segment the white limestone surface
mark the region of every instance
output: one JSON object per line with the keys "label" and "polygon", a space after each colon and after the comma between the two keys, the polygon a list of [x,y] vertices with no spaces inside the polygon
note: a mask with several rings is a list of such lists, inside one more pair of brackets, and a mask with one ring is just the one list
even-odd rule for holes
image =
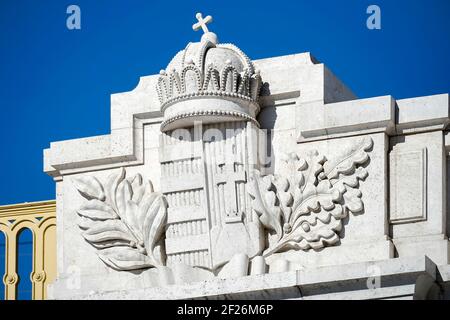
{"label": "white limestone surface", "polygon": [[[200,41],[186,45],[160,74],[142,77],[134,90],[111,95],[111,133],[101,136],[54,142],[44,152],[44,171],[54,178],[56,184],[58,256],[58,277],[50,290],[52,298],[115,299],[252,298],[333,299],[448,298],[449,232],[448,189],[450,140],[448,132],[449,116],[449,94],[397,100],[391,95],[360,99],[309,52],[252,61],[238,46],[221,43],[201,18],[196,28],[205,32]],[[383,281],[381,287],[368,288],[367,279]],[[408,279],[400,285],[397,279]]]}

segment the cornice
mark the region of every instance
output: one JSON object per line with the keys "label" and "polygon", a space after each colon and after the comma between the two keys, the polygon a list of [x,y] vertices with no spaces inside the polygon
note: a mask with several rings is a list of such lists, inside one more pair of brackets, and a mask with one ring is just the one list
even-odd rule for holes
{"label": "cornice", "polygon": [[0,218],[17,216],[22,215],[37,214],[41,214],[54,213],[56,208],[56,200],[46,200],[48,201],[28,202],[16,204],[4,205],[0,206]]}

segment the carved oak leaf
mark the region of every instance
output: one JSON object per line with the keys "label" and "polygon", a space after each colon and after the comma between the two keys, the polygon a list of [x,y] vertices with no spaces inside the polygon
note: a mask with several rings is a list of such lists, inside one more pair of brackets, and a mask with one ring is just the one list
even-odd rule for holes
{"label": "carved oak leaf", "polygon": [[342,228],[342,206],[336,206],[335,209],[330,212],[322,211],[319,213],[301,217],[297,220],[290,233],[286,233],[281,240],[274,245],[268,248],[263,254],[264,256],[268,256],[274,253],[285,251],[291,249],[297,250],[320,249],[327,245],[335,245],[340,239],[338,235]]}
{"label": "carved oak leaf", "polygon": [[[315,192],[314,189],[318,181],[317,177],[323,170],[323,164],[326,160],[324,156],[319,154],[317,151],[313,150],[307,154],[308,161],[302,160],[305,164],[300,167],[297,174],[299,183],[298,187],[292,190],[294,199],[292,206],[292,210],[295,211],[300,207],[301,203],[305,198],[304,194],[305,192],[309,194]],[[294,157],[291,157],[291,161],[296,161]],[[291,220],[290,217],[287,221]]]}
{"label": "carved oak leaf", "polygon": [[355,214],[357,214],[363,212],[364,208],[364,204],[361,198],[362,194],[360,190],[354,188],[348,187],[347,187],[345,192],[343,196],[344,200],[344,207],[347,212],[347,210]]}
{"label": "carved oak leaf", "polygon": [[301,187],[302,191],[309,185],[315,185],[317,182],[317,176],[324,170],[323,165],[326,160],[325,156],[320,154],[315,150],[311,150],[307,155],[307,160],[303,160],[306,164],[299,169],[300,173],[303,177]]}
{"label": "carved oak leaf", "polygon": [[[80,216],[79,226],[82,231],[82,236],[93,246],[99,250],[98,255],[107,265],[118,270],[128,270],[146,268],[163,265],[163,254],[155,254],[155,248],[161,239],[166,221],[167,204],[163,195],[153,192],[152,182],[144,183],[141,175],[137,174],[131,178],[126,178],[126,170],[121,168],[119,172],[111,174],[108,178],[105,187],[105,200],[91,199],[77,211]],[[86,198],[85,193],[80,191],[80,194]],[[101,184],[97,181],[102,188]]]}
{"label": "carved oak leaf", "polygon": [[369,156],[367,151],[372,148],[373,144],[373,140],[369,137],[365,137],[358,143],[353,146],[348,150],[345,150],[343,155],[339,156],[334,159],[328,160],[324,165],[324,173],[319,177],[323,179],[325,178],[329,179],[334,185],[333,180],[338,179],[341,174],[348,176],[354,173],[357,166],[365,163],[369,160]]}
{"label": "carved oak leaf", "polygon": [[350,211],[355,214],[363,211],[364,205],[361,198],[363,193],[358,189],[360,180],[365,180],[368,175],[366,168],[358,167],[352,175],[340,175],[340,178],[337,180],[333,180],[333,186],[339,189],[342,194],[343,192],[344,204],[344,208]]}
{"label": "carved oak leaf", "polygon": [[252,207],[259,217],[260,220],[264,227],[275,232],[278,241],[282,235],[281,220],[281,211],[280,207],[276,205],[276,195],[273,189],[273,184],[272,182],[273,176],[261,176],[260,171],[254,169],[254,173],[249,182],[249,194],[252,199]]}
{"label": "carved oak leaf", "polygon": [[283,229],[284,233],[280,240],[274,243],[264,252],[264,256],[268,256],[272,253],[289,249],[299,249],[306,250],[311,248],[316,249],[336,243],[339,238],[336,233],[340,231],[341,225],[340,219],[343,217],[343,209],[341,205],[337,204],[342,198],[342,194],[336,189],[332,188],[331,184],[328,180],[319,182],[317,186],[308,183],[302,193],[298,194],[296,200],[297,206],[294,210],[290,218],[285,224]]}
{"label": "carved oak leaf", "polygon": [[344,205],[345,210],[348,210],[355,214],[364,211],[364,205],[361,199],[362,195],[361,191],[357,189],[359,186],[359,181],[367,179],[368,174],[367,170],[362,166],[369,162],[369,156],[368,152],[373,146],[373,140],[369,137],[365,137],[348,150],[344,150],[344,154],[336,158],[337,159],[327,161],[324,165],[324,171],[321,177],[329,180],[333,186],[343,193]]}
{"label": "carved oak leaf", "polygon": [[292,211],[292,204],[294,199],[292,189],[299,186],[292,185],[294,184],[288,178],[284,177],[275,177],[273,183],[275,186],[277,191],[277,195],[280,201],[280,208],[283,215],[283,220],[288,221],[291,215]]}
{"label": "carved oak leaf", "polygon": [[359,181],[364,180],[368,175],[367,170],[362,166],[367,164],[369,160],[368,150],[372,148],[373,142],[370,137],[366,137],[334,159],[329,160],[315,151],[310,152],[305,160],[301,159],[295,154],[289,154],[280,171],[281,175],[271,175],[263,177],[256,171],[249,189],[253,208],[258,214],[262,223],[267,229],[276,230],[277,238],[269,237],[269,247],[263,252],[264,256],[290,249],[303,250],[314,249],[316,250],[328,245],[333,245],[340,241],[339,234],[342,228],[342,219],[346,217],[349,211],[355,214],[363,211],[362,193],[359,189]]}
{"label": "carved oak leaf", "polygon": [[297,206],[294,210],[295,210],[289,221],[293,225],[298,218],[298,217],[302,215],[308,214],[312,211],[316,211],[322,208],[327,211],[335,208],[335,202],[338,202],[341,198],[341,194],[338,189],[333,188],[331,184],[328,180],[320,181],[317,187],[312,184],[308,184],[305,188],[301,194],[299,194],[296,200]]}
{"label": "carved oak leaf", "polygon": [[303,186],[305,182],[305,178],[301,171],[305,170],[309,167],[304,159],[300,159],[295,153],[290,153],[282,162],[284,169],[284,175],[278,175],[274,177],[274,184],[276,188],[277,195],[280,201],[280,205],[283,215],[283,220],[287,223],[292,213],[292,208],[294,200],[294,195],[299,193],[301,186]]}

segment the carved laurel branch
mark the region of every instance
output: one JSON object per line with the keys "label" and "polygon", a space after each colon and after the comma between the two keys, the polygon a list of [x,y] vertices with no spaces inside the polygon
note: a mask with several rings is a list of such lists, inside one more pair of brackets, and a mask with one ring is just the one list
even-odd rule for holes
{"label": "carved laurel branch", "polygon": [[88,200],[77,212],[80,217],[79,226],[82,231],[82,236],[93,246],[98,249],[98,257],[109,266],[117,270],[130,270],[161,266],[164,265],[164,254],[162,253],[161,240],[167,216],[167,204],[165,198],[159,193],[154,192],[151,182],[144,183],[141,175],[137,174],[127,179],[125,169],[121,168],[119,172],[111,174],[104,185],[93,176],[84,176],[73,180],[75,186],[82,196]]}
{"label": "carved laurel branch", "polygon": [[361,192],[359,188],[359,180],[364,180],[369,175],[364,167],[369,161],[368,151],[373,147],[373,140],[367,136],[337,159],[329,160],[315,151],[311,152],[306,159],[299,158],[297,154],[290,154],[284,162],[284,166],[280,175],[272,175],[262,176],[260,172],[256,170],[250,179],[249,192],[252,199],[252,206],[264,227],[269,230],[269,246],[262,255],[266,256],[291,249],[300,250],[318,249],[338,243],[340,239],[339,234],[342,228],[342,220],[351,212],[355,214],[362,213],[364,209]]}

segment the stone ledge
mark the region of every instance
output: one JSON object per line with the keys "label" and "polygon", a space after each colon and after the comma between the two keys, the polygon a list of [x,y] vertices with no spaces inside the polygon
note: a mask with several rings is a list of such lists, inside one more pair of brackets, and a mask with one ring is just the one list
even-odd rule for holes
{"label": "stone ledge", "polygon": [[390,96],[379,97],[320,105],[308,104],[299,106],[296,116],[297,127],[300,127],[297,143],[328,139],[331,137],[352,135],[371,132],[385,132],[389,134],[393,134],[395,125],[395,100]]}
{"label": "stone ledge", "polygon": [[51,143],[51,147],[44,150],[44,172],[56,178],[62,175],[84,172],[95,170],[109,169],[124,166],[129,166],[138,165],[143,163],[143,154],[144,150],[143,143],[143,128],[144,124],[159,123],[163,120],[158,114],[150,113],[134,114],[134,124],[131,128],[113,129],[110,135],[105,135]]}
{"label": "stone ledge", "polygon": [[398,118],[396,126],[396,133],[399,134],[413,133],[427,128],[428,126],[432,131],[433,129],[444,130],[450,122],[449,98],[449,94],[441,94],[426,97],[422,97],[398,100],[397,103],[397,108]]}
{"label": "stone ledge", "polygon": [[[119,299],[123,300],[134,299],[234,299],[335,299],[343,298],[354,299],[385,298],[414,295],[416,281],[421,276],[425,276],[433,281],[436,279],[437,266],[426,256],[419,257],[401,258],[336,266],[323,267],[279,273],[249,276],[237,279],[219,279],[180,285],[173,285],[132,290],[120,290],[100,293],[82,294],[60,298],[83,299]],[[367,289],[367,278],[379,276],[381,287],[377,289]]]}
{"label": "stone ledge", "polygon": [[413,133],[446,129],[450,122],[449,98],[447,94],[429,96],[398,100],[394,100],[391,96],[387,96],[321,105],[308,104],[298,106],[297,120],[298,134],[297,142],[299,143],[378,132],[384,132],[390,136]]}

